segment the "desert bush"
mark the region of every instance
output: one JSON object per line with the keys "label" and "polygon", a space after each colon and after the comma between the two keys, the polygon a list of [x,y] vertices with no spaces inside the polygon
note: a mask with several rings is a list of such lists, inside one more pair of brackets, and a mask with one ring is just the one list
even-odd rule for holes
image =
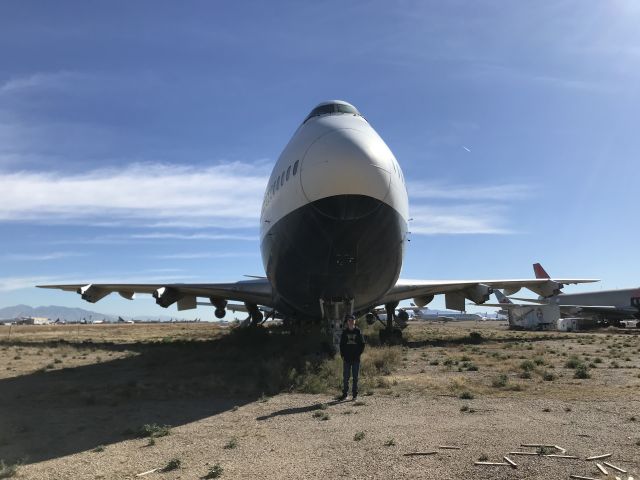
{"label": "desert bush", "polygon": [[584,364],[578,357],[574,356],[572,356],[566,361],[565,366],[567,368],[571,369],[575,369],[579,367],[579,366],[583,366]]}
{"label": "desert bush", "polygon": [[354,436],[354,441],[358,441],[358,442],[365,438],[365,432],[361,431],[358,431]]}
{"label": "desert bush", "polygon": [[204,480],[215,479],[220,477],[223,473],[223,467],[218,463],[217,462],[214,466],[209,469],[208,473],[201,477]]}
{"label": "desert bush", "polygon": [[0,459],[0,479],[6,478],[10,478],[16,475],[18,467],[18,464],[15,464],[5,463],[5,461]]}
{"label": "desert bush", "polygon": [[171,433],[171,426],[167,425],[161,425],[153,423],[154,424],[146,424],[141,427],[138,431],[138,437],[144,437],[157,438],[166,436]]}
{"label": "desert bush", "polygon": [[167,472],[175,470],[181,467],[181,460],[177,458],[173,458],[160,470],[163,472]]}
{"label": "desert bush", "polygon": [[492,382],[492,386],[495,388],[503,388],[507,386],[508,382],[508,376],[505,374],[500,374],[500,375],[494,378]]}
{"label": "desert bush", "polygon": [[520,363],[520,369],[526,372],[530,372],[534,370],[536,365],[533,361],[529,360],[526,360]]}
{"label": "desert bush", "polygon": [[582,364],[577,367],[576,368],[574,374],[574,378],[579,379],[586,379],[590,378],[590,374],[589,374],[587,366],[583,364]]}

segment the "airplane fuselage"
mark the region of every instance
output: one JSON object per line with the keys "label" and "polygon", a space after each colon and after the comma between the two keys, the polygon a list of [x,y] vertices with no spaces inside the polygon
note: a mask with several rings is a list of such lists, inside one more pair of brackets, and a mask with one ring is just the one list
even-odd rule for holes
{"label": "airplane fuselage", "polygon": [[320,315],[322,301],[352,301],[353,311],[359,311],[374,305],[397,281],[401,268],[407,232],[408,199],[402,171],[391,151],[367,121],[345,102],[327,102],[313,110],[330,109],[332,104],[343,110],[353,109],[353,113],[336,111],[308,117],[297,130],[277,161],[270,178],[264,198],[261,215],[261,253],[266,274],[278,297],[277,302],[293,312],[315,317]]}

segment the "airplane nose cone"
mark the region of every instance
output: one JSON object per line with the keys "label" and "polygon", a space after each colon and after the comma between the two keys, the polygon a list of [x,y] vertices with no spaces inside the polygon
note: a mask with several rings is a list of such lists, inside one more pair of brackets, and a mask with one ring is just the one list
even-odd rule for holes
{"label": "airplane nose cone", "polygon": [[325,134],[314,141],[307,151],[302,161],[301,182],[304,194],[310,203],[327,197],[348,195],[369,197],[382,201],[387,197],[390,186],[393,155],[382,139],[374,134],[354,129],[338,129]]}

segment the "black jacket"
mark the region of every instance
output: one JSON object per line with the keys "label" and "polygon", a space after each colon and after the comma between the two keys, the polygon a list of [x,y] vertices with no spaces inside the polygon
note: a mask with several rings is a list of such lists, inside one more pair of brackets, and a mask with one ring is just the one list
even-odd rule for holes
{"label": "black jacket", "polygon": [[343,359],[348,362],[359,362],[362,353],[365,347],[365,343],[360,330],[357,327],[350,331],[347,327],[344,329],[341,336],[340,345],[340,352]]}

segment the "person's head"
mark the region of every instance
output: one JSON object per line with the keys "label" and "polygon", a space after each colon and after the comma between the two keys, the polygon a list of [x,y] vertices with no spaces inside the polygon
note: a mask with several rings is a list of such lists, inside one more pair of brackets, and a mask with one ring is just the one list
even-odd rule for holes
{"label": "person's head", "polygon": [[355,316],[353,315],[346,315],[345,320],[346,318],[346,323],[347,327],[349,330],[353,330],[355,327]]}

